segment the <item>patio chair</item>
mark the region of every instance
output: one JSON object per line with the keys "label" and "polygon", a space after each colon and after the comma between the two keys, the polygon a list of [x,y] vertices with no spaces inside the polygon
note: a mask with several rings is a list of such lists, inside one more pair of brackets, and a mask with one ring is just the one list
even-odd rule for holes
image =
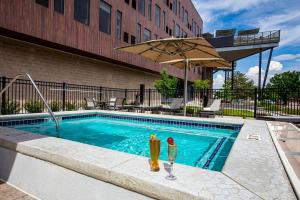
{"label": "patio chair", "polygon": [[117,102],[117,98],[115,97],[111,97],[109,101],[107,103],[107,109],[110,110],[115,110],[116,108]]}
{"label": "patio chair", "polygon": [[94,97],[85,97],[84,99],[86,103],[86,109],[90,110],[95,109],[96,109],[96,101]]}
{"label": "patio chair", "polygon": [[[205,107],[204,106],[203,111],[200,112],[200,116],[203,117],[215,117],[215,115],[221,113],[220,106],[221,108],[221,99],[214,99],[211,103],[211,104],[207,104],[211,106]],[[210,103],[210,101],[208,102]]]}
{"label": "patio chair", "polygon": [[164,105],[159,109],[162,111],[169,112],[173,112],[173,113],[181,110],[183,102],[183,98],[173,98],[171,104],[169,105]]}

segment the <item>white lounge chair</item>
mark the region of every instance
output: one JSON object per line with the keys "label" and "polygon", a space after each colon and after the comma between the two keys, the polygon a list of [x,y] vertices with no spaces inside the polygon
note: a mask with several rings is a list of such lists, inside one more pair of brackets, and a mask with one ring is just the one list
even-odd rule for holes
{"label": "white lounge chair", "polygon": [[215,115],[220,113],[222,111],[220,110],[221,104],[221,99],[214,99],[211,104],[212,105],[203,108],[203,111],[200,112],[200,116],[203,117],[215,117]]}

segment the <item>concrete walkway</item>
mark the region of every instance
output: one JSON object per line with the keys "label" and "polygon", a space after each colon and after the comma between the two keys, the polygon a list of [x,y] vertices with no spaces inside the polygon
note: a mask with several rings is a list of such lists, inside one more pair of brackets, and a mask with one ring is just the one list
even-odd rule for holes
{"label": "concrete walkway", "polygon": [[0,181],[0,200],[35,200],[35,199],[28,195],[22,192],[7,184]]}

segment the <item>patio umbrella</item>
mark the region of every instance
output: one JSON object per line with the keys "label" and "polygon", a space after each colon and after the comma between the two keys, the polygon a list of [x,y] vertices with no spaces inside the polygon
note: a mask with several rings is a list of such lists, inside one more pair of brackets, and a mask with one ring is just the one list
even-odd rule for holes
{"label": "patio umbrella", "polygon": [[140,43],[134,45],[117,48],[116,49],[123,51],[128,52],[139,55],[160,63],[162,62],[181,59],[185,61],[185,65],[184,92],[184,117],[186,114],[187,92],[187,78],[189,62],[190,59],[203,58],[221,58],[219,54],[215,50],[210,43],[207,42],[204,38],[200,37],[194,38],[171,38],[156,40],[151,40],[146,42]]}
{"label": "patio umbrella", "polygon": [[[230,63],[222,58],[197,58],[193,59],[189,59],[189,61],[191,65],[191,67],[200,67],[213,68],[224,69],[231,68],[231,63]],[[173,60],[169,61],[161,62],[161,64],[170,64],[177,67],[181,69],[184,69],[186,65],[185,63],[185,59],[176,59],[178,60]]]}

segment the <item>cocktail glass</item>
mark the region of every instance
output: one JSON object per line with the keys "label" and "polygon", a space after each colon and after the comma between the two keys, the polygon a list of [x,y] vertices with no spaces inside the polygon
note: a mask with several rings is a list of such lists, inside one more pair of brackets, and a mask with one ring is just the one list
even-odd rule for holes
{"label": "cocktail glass", "polygon": [[156,139],[151,139],[149,140],[150,146],[150,155],[151,159],[150,164],[151,171],[155,171],[156,172],[160,170],[159,165],[158,158],[159,160],[160,150],[160,140]]}
{"label": "cocktail glass", "polygon": [[177,146],[174,144],[168,144],[168,159],[170,163],[169,175],[166,178],[166,179],[171,180],[176,180],[176,176],[174,176],[173,171],[173,165],[175,161],[177,154]]}

